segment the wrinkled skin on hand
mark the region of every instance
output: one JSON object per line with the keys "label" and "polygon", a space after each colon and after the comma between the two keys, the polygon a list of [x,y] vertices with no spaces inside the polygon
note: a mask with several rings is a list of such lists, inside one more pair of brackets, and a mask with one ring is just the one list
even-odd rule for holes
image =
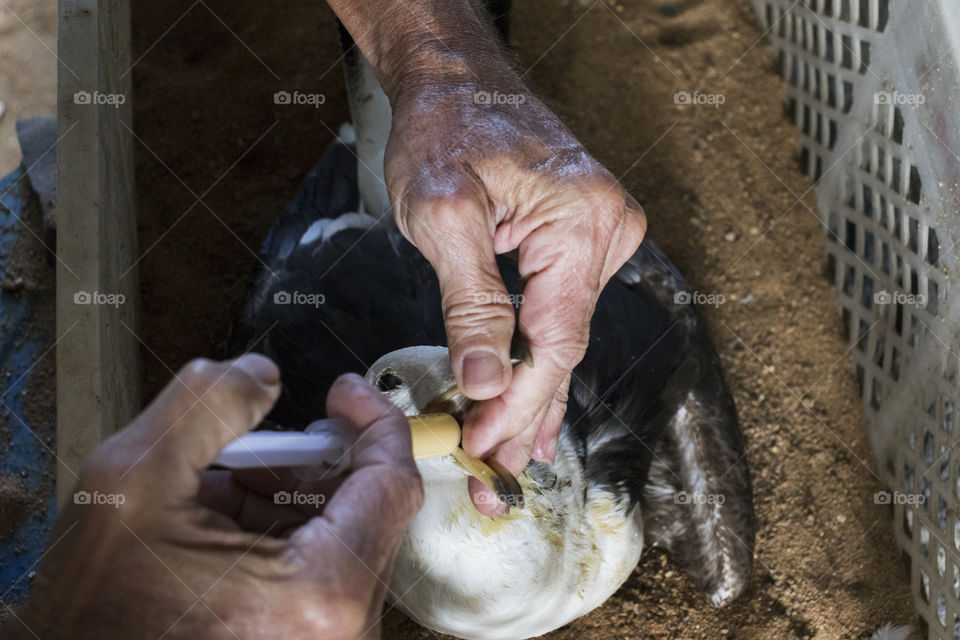
{"label": "wrinkled skin on hand", "polygon": [[[385,160],[387,186],[393,196],[397,226],[436,268],[443,296],[443,309],[455,376],[466,396],[481,401],[471,413],[463,435],[464,448],[471,454],[495,458],[517,475],[532,457],[552,463],[572,370],[584,356],[593,308],[604,285],[640,245],[646,226],[644,212],[611,174],[592,158],[559,119],[514,76],[508,74],[491,83],[455,80],[398,84],[392,97],[394,120]],[[526,282],[518,316],[496,268],[495,255],[518,250],[520,275]],[[508,351],[516,322],[530,346],[534,367],[522,365],[511,371]],[[471,478],[470,489],[477,509],[492,516],[506,511],[482,485]]]}
{"label": "wrinkled skin on hand", "polygon": [[[347,418],[359,431],[351,473],[341,482],[299,483],[294,477],[261,469],[243,476],[224,471],[203,471],[225,445],[256,425],[273,405],[280,391],[278,371],[268,358],[251,354],[230,363],[199,360],[189,363],[133,423],[103,443],[85,462],[79,480],[79,491],[113,497],[112,503],[67,504],[57,522],[25,608],[11,622],[4,637],[52,639],[262,638],[347,639],[378,637],[383,600],[400,537],[422,503],[422,486],[412,458],[409,427],[400,412],[357,375],[341,376],[328,393],[328,414]],[[310,505],[276,504],[274,491],[292,491],[324,497]]]}

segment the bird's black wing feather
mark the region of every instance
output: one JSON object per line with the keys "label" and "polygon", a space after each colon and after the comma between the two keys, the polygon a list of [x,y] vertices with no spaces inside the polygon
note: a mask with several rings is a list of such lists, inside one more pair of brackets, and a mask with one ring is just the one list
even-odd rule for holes
{"label": "bird's black wing feather", "polygon": [[[676,389],[694,383],[681,367],[689,348],[687,328],[682,320],[669,312],[644,280],[634,284],[615,277],[602,292],[592,319],[589,345],[584,359],[575,370],[571,383],[566,420],[570,433],[580,445],[587,477],[596,484],[607,487],[617,495],[628,495],[630,506],[640,501],[655,447],[669,420],[679,407],[681,393]],[[645,241],[637,255],[658,251],[651,241]],[[664,259],[664,265],[673,266]]]}

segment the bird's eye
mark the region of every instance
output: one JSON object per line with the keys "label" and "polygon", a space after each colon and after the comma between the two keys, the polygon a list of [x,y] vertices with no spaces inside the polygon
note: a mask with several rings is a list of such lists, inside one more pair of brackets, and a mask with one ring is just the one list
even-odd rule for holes
{"label": "bird's eye", "polygon": [[385,392],[393,390],[401,386],[403,381],[398,376],[388,370],[380,375],[377,381],[377,386],[380,391]]}

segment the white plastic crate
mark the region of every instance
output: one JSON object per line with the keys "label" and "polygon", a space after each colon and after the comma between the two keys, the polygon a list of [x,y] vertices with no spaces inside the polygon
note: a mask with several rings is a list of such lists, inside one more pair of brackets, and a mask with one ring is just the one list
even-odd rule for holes
{"label": "white plastic crate", "polygon": [[960,244],[960,0],[751,0],[761,23],[778,54],[779,67],[788,86],[787,111],[801,132],[800,162],[814,181],[818,210],[826,233],[827,264],[837,286],[842,313],[869,422],[869,434],[881,478],[891,491],[877,496],[876,502],[892,501],[896,536],[909,560],[911,585],[920,617],[930,639],[960,639],[960,369],[960,285],[957,281]]}

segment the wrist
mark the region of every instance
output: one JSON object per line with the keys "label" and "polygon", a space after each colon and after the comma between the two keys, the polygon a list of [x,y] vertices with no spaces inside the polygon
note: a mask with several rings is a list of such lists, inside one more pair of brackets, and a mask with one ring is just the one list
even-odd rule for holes
{"label": "wrist", "polygon": [[451,1],[442,3],[413,1],[385,2],[372,10],[364,3],[331,0],[330,4],[353,36],[357,45],[371,64],[388,98],[394,105],[403,92],[414,92],[423,87],[449,86],[484,87],[521,91],[524,85],[510,63],[508,53],[501,43],[483,9],[475,9],[468,0]]}
{"label": "wrist", "polygon": [[405,92],[417,92],[418,89],[437,86],[475,88],[500,88],[520,91],[523,83],[500,50],[500,45],[494,40],[484,49],[486,42],[468,34],[459,34],[440,39],[431,34],[414,34],[397,43],[397,50],[378,66],[378,78],[392,104]]}

